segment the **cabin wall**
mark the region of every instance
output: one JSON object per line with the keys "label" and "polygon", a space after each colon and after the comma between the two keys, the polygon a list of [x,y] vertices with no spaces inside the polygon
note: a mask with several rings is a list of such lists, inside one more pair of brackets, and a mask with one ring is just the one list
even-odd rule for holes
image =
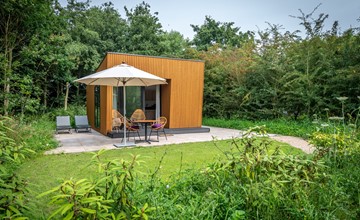
{"label": "cabin wall", "polygon": [[[120,64],[123,62],[142,70],[166,79],[167,79],[168,85],[161,85],[161,115],[167,117],[168,121],[167,128],[190,128],[201,127],[202,123],[203,90],[204,80],[204,62],[191,60],[175,59],[137,55],[114,53],[108,53],[97,70],[99,71]],[[101,127],[100,132],[104,134],[111,130],[112,91],[112,87],[101,86],[101,93],[101,104]],[[89,112],[93,112],[94,108],[90,106],[88,110],[89,115],[94,114]],[[89,104],[94,104],[90,100],[95,98],[88,96]]]}

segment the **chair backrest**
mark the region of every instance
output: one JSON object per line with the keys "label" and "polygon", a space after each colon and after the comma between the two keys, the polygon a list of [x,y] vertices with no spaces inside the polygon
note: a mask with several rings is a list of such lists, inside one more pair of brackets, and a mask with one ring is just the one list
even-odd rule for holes
{"label": "chair backrest", "polygon": [[70,116],[57,116],[56,119],[56,125],[59,126],[68,126],[72,125],[70,123]]}
{"label": "chair backrest", "polygon": [[146,118],[144,111],[141,109],[136,109],[133,113],[130,118],[130,120],[136,120],[134,121],[139,120],[145,120]]}
{"label": "chair backrest", "polygon": [[123,122],[123,117],[121,113],[114,109],[112,109],[112,127],[121,126]]}
{"label": "chair backrest", "polygon": [[158,128],[164,128],[164,126],[165,126],[167,122],[167,118],[163,116],[160,117],[156,119],[156,123],[162,125]]}
{"label": "chair backrest", "polygon": [[112,116],[113,120],[115,118],[123,118],[122,114],[116,110],[114,109],[112,109]]}
{"label": "chair backrest", "polygon": [[86,115],[80,115],[82,116],[76,115],[75,118],[75,125],[79,126],[80,125],[89,125],[88,119]]}
{"label": "chair backrest", "polygon": [[122,124],[122,118],[113,118],[112,121],[112,126],[114,127],[123,125]]}

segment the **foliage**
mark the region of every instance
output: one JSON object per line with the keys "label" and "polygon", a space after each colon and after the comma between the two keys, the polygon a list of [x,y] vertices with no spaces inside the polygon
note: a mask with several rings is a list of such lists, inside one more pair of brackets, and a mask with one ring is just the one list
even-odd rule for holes
{"label": "foliage", "polygon": [[160,52],[162,56],[180,58],[184,57],[184,52],[187,47],[188,47],[188,43],[179,32],[173,31],[169,31],[171,32],[165,32],[161,35],[160,48],[162,48]]}
{"label": "foliage", "polygon": [[3,18],[0,22],[0,56],[1,60],[0,64],[1,74],[1,79],[0,84],[2,85],[3,91],[0,98],[3,105],[1,111],[4,115],[8,115],[15,107],[13,100],[19,100],[19,96],[15,96],[14,94],[24,95],[28,98],[28,94],[25,88],[20,89],[12,88],[14,84],[29,86],[28,78],[24,77],[20,77],[21,73],[18,68],[22,65],[22,60],[19,55],[23,47],[27,45],[32,38],[41,34],[43,30],[49,28],[51,24],[50,23],[54,15],[51,10],[50,1],[40,0],[30,0],[32,1],[23,0],[14,2],[14,1],[5,0],[1,5],[0,10],[0,16]]}
{"label": "foliage", "polygon": [[186,170],[179,174],[175,174],[172,179],[166,182],[159,182],[155,188],[145,189],[138,194],[148,194],[152,204],[158,207],[153,213],[153,217],[159,219],[170,219],[179,216],[188,219],[301,219],[330,218],[335,219],[356,218],[359,212],[358,203],[358,182],[354,182],[360,177],[360,172],[353,173],[350,181],[345,180],[341,172],[350,172],[346,168],[340,172],[333,172],[332,168],[325,165],[325,161],[310,157],[287,155],[282,154],[279,149],[272,152],[267,150],[269,144],[266,138],[256,143],[254,132],[263,134],[262,126],[247,130],[245,138],[232,140],[232,146],[233,150],[224,152],[228,160],[220,160],[209,165],[206,169],[201,171],[191,170]]}
{"label": "foliage", "polygon": [[312,134],[310,140],[312,144],[316,147],[316,156],[320,158],[325,157],[329,160],[331,160],[333,164],[337,164],[340,156],[341,157],[358,153],[360,145],[359,144],[359,128],[357,124],[359,116],[359,109],[355,109],[358,111],[354,122],[350,121],[348,124],[345,120],[345,115],[344,111],[345,107],[345,101],[349,98],[345,97],[337,97],[338,100],[341,101],[342,107],[342,117],[331,117],[325,118],[326,123],[322,121],[318,118],[316,122],[318,126],[317,131]]}
{"label": "foliage", "polygon": [[240,32],[240,27],[233,27],[234,22],[223,22],[225,23],[215,21],[211,16],[205,16],[205,20],[203,25],[199,26],[200,25],[191,25],[195,34],[194,38],[192,42],[197,49],[201,51],[205,50],[206,51],[212,46],[216,44],[221,48],[235,47],[236,48],[240,47],[243,43],[250,39],[252,39],[254,34],[250,32],[244,33]]}
{"label": "foliage", "polygon": [[258,37],[254,42],[248,41],[235,48],[225,49],[218,46],[207,47],[207,51],[202,53],[202,59],[206,61],[204,95],[204,113],[206,117],[228,118],[266,119],[286,117],[290,116],[295,119],[310,118],[315,114],[321,115],[325,114],[324,109],[328,109],[329,115],[335,115],[339,113],[337,106],[338,102],[335,97],[344,96],[349,97],[345,113],[345,117],[353,117],[351,110],[357,108],[357,97],[359,93],[359,84],[353,83],[359,81],[360,71],[358,63],[359,57],[359,48],[358,44],[360,37],[358,29],[349,29],[341,34],[335,21],[331,31],[323,30],[328,15],[320,14],[317,18],[313,18],[315,10],[307,15],[303,13],[296,18],[300,20],[300,25],[305,26],[306,36],[303,40],[299,35],[300,31],[291,32],[282,30],[282,26],[269,24],[269,28],[258,31]]}
{"label": "foliage", "polygon": [[259,126],[266,126],[266,128],[269,133],[285,135],[292,136],[307,138],[314,132],[316,131],[317,126],[308,120],[297,120],[297,121],[285,118],[273,120],[256,120],[254,121],[250,120],[230,119],[208,118],[204,117],[203,120],[203,124],[209,126],[219,127],[230,128],[241,130],[246,130],[252,127]]}
{"label": "foliage", "polygon": [[148,219],[148,213],[154,210],[145,203],[142,207],[135,207],[132,196],[131,197],[134,178],[134,166],[139,163],[135,155],[131,161],[118,160],[108,161],[102,161],[100,157],[105,151],[103,150],[93,154],[93,164],[98,167],[98,171],[101,175],[96,179],[91,181],[86,179],[82,179],[78,181],[70,180],[66,180],[59,186],[38,196],[45,196],[53,192],[57,193],[52,198],[51,203],[59,205],[59,208],[51,214],[50,219],[59,215],[64,217],[64,219]]}
{"label": "foliage", "polygon": [[[210,163],[226,157],[220,152],[231,151],[230,140],[217,141],[217,147],[215,148],[212,142],[201,142],[170,145],[155,147],[144,147],[128,148],[120,150],[113,150],[105,152],[100,156],[102,162],[122,159],[126,161],[132,161],[132,155],[141,155],[141,159],[142,163],[136,167],[136,176],[133,191],[136,194],[134,202],[138,202],[138,207],[143,206],[147,202],[150,206],[147,193],[141,193],[141,185],[152,182],[146,178],[150,176],[157,170],[153,181],[153,185],[157,185],[159,179],[166,182],[174,173],[193,172],[192,170],[198,169],[206,167]],[[28,160],[17,170],[17,174],[27,180],[30,192],[27,194],[29,210],[26,214],[30,219],[37,219],[41,214],[45,218],[58,208],[58,206],[49,204],[52,194],[39,198],[35,198],[39,193],[53,189],[65,180],[70,180],[75,181],[83,179],[93,180],[100,178],[101,174],[97,172],[97,166],[88,166],[91,157],[91,153],[78,153],[74,154],[39,155],[35,158]],[[284,143],[276,142],[272,142],[271,147],[271,151],[278,145],[286,154],[299,155],[305,155],[300,149],[294,148]],[[140,201],[139,198],[145,198]],[[160,159],[162,161],[159,166]]]}
{"label": "foliage", "polygon": [[4,108],[0,110],[1,114],[20,115],[22,120],[27,115],[71,104],[82,105],[85,99],[85,86],[72,81],[95,71],[107,51],[205,60],[204,97],[203,111],[205,116],[221,118],[270,119],[290,116],[295,119],[311,118],[314,114],[325,115],[324,109],[328,109],[328,114],[335,115],[339,114],[336,97],[344,96],[349,97],[344,116],[348,118],[354,117],[350,110],[357,108],[360,74],[359,56],[360,52],[360,36],[358,28],[351,28],[341,32],[337,20],[333,23],[330,30],[325,30],[328,15],[323,13],[316,14],[320,5],[308,14],[300,10],[300,15],[291,17],[298,19],[300,27],[304,29],[304,35],[299,31],[291,32],[284,30],[282,26],[269,24],[268,28],[255,33],[243,32],[231,22],[220,22],[207,15],[202,25],[191,25],[195,34],[192,40],[186,39],[177,31],[164,32],[158,17],[158,12],[152,12],[149,3],[142,2],[129,10],[126,6],[123,18],[111,2],[98,6],[91,6],[89,1],[82,2],[71,0],[63,7],[56,1],[31,0],[27,1],[12,1],[6,0],[0,9],[2,17],[7,18],[2,20],[0,40],[3,51],[0,55],[0,67],[3,71],[0,83],[3,89],[0,98]]}
{"label": "foliage", "polygon": [[13,138],[17,136],[15,131],[11,128],[14,122],[11,118],[1,117],[0,120],[0,217],[4,219],[28,219],[22,215],[26,208],[26,200],[25,195],[27,191],[27,185],[26,181],[18,177],[14,172],[15,166],[21,163],[29,153],[33,152],[25,146],[20,140]]}
{"label": "foliage", "polygon": [[157,16],[159,12],[155,12],[153,16],[150,11],[150,5],[144,2],[129,10],[126,6],[125,10],[129,27],[126,34],[127,41],[126,42],[126,50],[136,54],[153,55],[159,55],[160,37],[162,25],[161,25]]}
{"label": "foliage", "polygon": [[[69,178],[47,195],[53,197],[53,218],[71,216],[83,217],[114,218],[124,216],[140,219],[144,209],[147,217],[158,219],[169,219],[181,216],[187,219],[226,219],[230,218],[241,219],[268,219],[289,218],[293,219],[316,218],[327,218],[342,219],[357,218],[360,212],[359,207],[359,189],[360,171],[355,164],[360,157],[358,139],[352,139],[351,146],[345,143],[344,148],[340,147],[340,142],[336,143],[338,147],[336,160],[327,160],[328,157],[319,157],[317,153],[313,156],[295,155],[284,155],[278,146],[275,150],[269,150],[270,143],[268,139],[258,138],[258,135],[264,135],[263,125],[246,130],[242,139],[235,139],[230,142],[225,142],[229,147],[223,148],[217,141],[213,147],[225,155],[211,163],[204,169],[190,169],[185,159],[181,157],[179,168],[173,168],[173,176],[169,179],[157,178],[165,164],[167,153],[161,160],[157,168],[153,170],[154,175],[149,175],[150,179],[144,179],[144,175],[138,176],[134,170],[135,164],[134,157],[128,161],[116,159],[105,159],[106,152],[94,153],[92,169],[97,169],[100,173],[87,180],[80,176],[79,181]],[[155,151],[155,149],[127,149],[144,155],[144,150]],[[73,155],[71,160],[81,163],[80,155]],[[137,166],[144,173],[148,168]],[[342,122],[335,125],[343,129]],[[46,172],[46,178],[54,175]],[[120,186],[116,184],[123,186],[113,191],[109,190]],[[351,130],[346,129],[349,134],[353,134]],[[112,153],[113,158],[119,158]],[[61,172],[57,167],[55,172]],[[119,205],[114,209],[114,203]],[[118,198],[121,202],[114,202]],[[333,130],[326,127],[329,132]],[[83,169],[79,173],[85,173]]]}

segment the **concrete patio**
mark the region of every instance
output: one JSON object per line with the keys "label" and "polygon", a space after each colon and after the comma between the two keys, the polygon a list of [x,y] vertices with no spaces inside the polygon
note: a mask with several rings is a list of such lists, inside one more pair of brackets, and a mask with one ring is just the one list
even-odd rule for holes
{"label": "concrete patio", "polygon": [[[96,131],[92,130],[92,132],[87,132],[77,133],[73,130],[71,134],[67,133],[60,133],[55,135],[55,137],[59,142],[60,147],[45,152],[45,154],[76,153],[96,151],[103,149],[124,149],[122,148],[116,148],[113,144],[120,144],[123,138],[111,138],[101,134]],[[221,140],[230,139],[234,137],[241,137],[242,132],[240,130],[211,127],[207,127],[210,128],[210,132],[202,133],[174,134],[169,134],[166,141],[164,136],[159,136],[160,142],[151,142],[151,144],[144,142],[135,144],[137,146],[148,147],[155,146],[186,143],[211,141],[215,138]],[[307,153],[312,153],[312,148],[307,142],[300,138],[277,135],[268,135],[273,139],[287,143],[302,150]],[[156,134],[150,138],[152,140],[156,140]],[[133,141],[132,136],[129,141]]]}

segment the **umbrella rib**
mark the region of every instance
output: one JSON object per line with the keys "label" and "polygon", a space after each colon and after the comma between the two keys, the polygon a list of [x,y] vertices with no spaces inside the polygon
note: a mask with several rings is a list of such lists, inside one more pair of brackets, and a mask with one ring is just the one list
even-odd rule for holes
{"label": "umbrella rib", "polygon": [[95,79],[88,84],[88,85],[92,85],[92,83],[96,82],[98,79]]}
{"label": "umbrella rib", "polygon": [[146,86],[148,86],[148,84],[141,78],[137,78]]}

